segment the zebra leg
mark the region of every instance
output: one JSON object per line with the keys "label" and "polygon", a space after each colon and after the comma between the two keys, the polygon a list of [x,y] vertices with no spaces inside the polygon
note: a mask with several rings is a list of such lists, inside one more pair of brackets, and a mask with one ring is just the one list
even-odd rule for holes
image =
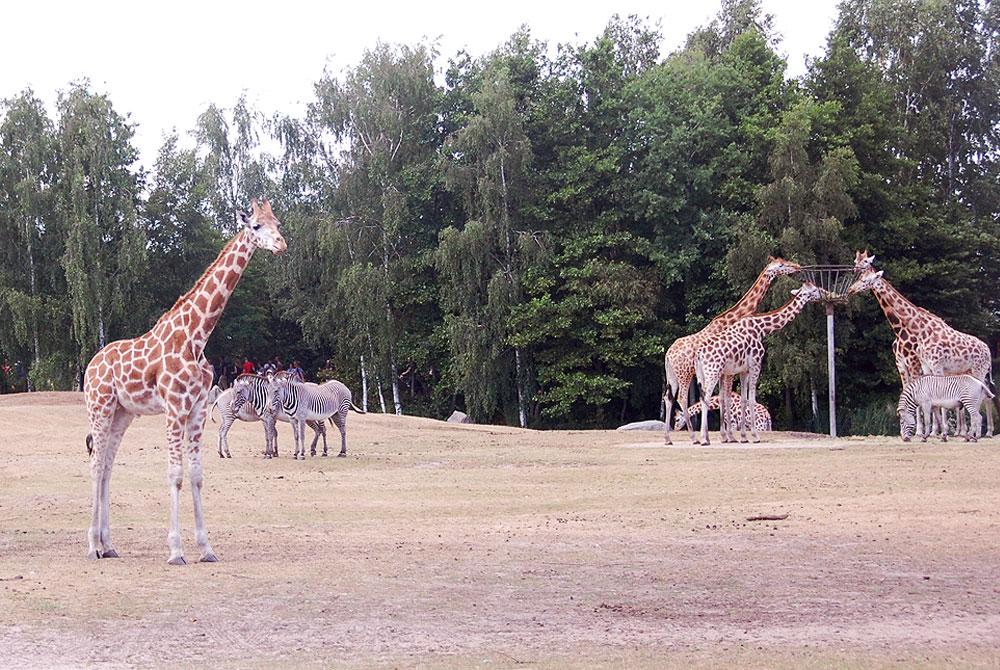
{"label": "zebra leg", "polygon": [[273,415],[268,412],[262,417],[265,435],[265,446],[264,459],[270,459],[276,452],[276,442],[277,438],[276,421]]}
{"label": "zebra leg", "polygon": [[982,422],[981,407],[974,402],[970,402],[965,407],[958,410],[961,413],[967,410],[970,416],[969,429],[966,433],[965,437],[965,441],[977,442],[982,426]]}
{"label": "zebra leg", "polygon": [[[325,428],[322,421],[309,420],[306,423],[314,432],[313,440],[311,444],[310,451],[310,456],[317,456],[316,447],[321,434],[324,434],[324,445],[325,443]],[[324,449],[324,451],[324,457],[326,454]]]}
{"label": "zebra leg", "polygon": [[221,421],[218,438],[218,454],[220,458],[226,458],[225,454],[229,454],[228,439],[228,433],[234,422],[234,416],[227,411],[222,413]]}
{"label": "zebra leg", "polygon": [[[347,453],[346,440],[346,419],[348,410],[344,409],[343,411],[336,414],[332,417],[340,432],[342,441],[341,449],[337,456],[340,457],[346,457]],[[324,455],[326,455],[325,448],[324,450]]]}
{"label": "zebra leg", "polygon": [[305,422],[301,420],[296,420],[293,424],[293,431],[295,435],[295,458],[299,460],[305,460],[304,434]]}
{"label": "zebra leg", "polygon": [[328,456],[327,431],[325,423],[322,421],[318,421],[319,432],[322,436],[323,442],[323,451],[322,453],[323,457]]}
{"label": "zebra leg", "polygon": [[931,433],[933,418],[933,406],[929,403],[925,403],[920,405],[920,410],[924,417],[924,421],[923,430],[921,434],[921,441],[926,443]]}

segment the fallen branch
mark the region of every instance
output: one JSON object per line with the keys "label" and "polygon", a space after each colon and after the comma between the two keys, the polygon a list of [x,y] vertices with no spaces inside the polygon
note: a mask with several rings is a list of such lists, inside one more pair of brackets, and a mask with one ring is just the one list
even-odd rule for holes
{"label": "fallen branch", "polygon": [[751,516],[746,518],[747,521],[778,521],[787,519],[789,515],[788,513],[780,515],[761,515]]}

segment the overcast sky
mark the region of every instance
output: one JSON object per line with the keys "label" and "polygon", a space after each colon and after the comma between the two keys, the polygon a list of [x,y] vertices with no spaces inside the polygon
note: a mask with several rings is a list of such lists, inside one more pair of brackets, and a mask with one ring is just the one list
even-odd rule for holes
{"label": "overcast sky", "polygon": [[[12,97],[28,86],[53,107],[57,92],[75,79],[88,77],[96,90],[109,94],[116,108],[137,124],[136,139],[143,165],[152,166],[164,134],[174,127],[185,134],[209,102],[229,107],[243,90],[262,111],[299,114],[312,95],[312,86],[326,67],[335,73],[358,62],[362,51],[380,41],[411,44],[424,38],[438,39],[442,65],[461,48],[477,57],[497,47],[522,24],[530,26],[533,36],[551,43],[592,41],[614,14],[635,15],[661,21],[664,55],[680,46],[688,33],[711,20],[718,10],[720,2],[631,0],[578,2],[506,0],[502,2],[451,1],[391,3],[387,2],[229,2],[178,0],[171,2],[64,2],[39,0],[4,4],[4,34],[0,41],[0,98]],[[763,0],[764,9],[773,14],[792,76],[804,72],[804,57],[820,56],[836,13],[836,0]]]}

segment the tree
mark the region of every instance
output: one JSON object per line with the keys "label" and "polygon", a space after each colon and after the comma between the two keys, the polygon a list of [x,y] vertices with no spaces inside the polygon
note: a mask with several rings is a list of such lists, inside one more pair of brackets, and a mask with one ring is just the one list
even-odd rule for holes
{"label": "tree", "polygon": [[65,319],[61,296],[65,289],[56,261],[60,253],[59,225],[55,215],[54,197],[58,166],[58,145],[53,124],[46,113],[42,102],[29,89],[4,103],[5,114],[0,130],[0,232],[5,241],[0,266],[0,315],[0,349],[12,352],[23,347],[30,351],[32,367],[38,364],[44,353],[53,353],[60,348],[55,334],[60,330],[50,327]]}
{"label": "tree", "polygon": [[313,124],[346,145],[337,164],[337,202],[343,214],[340,220],[353,238],[352,267],[342,275],[345,281],[358,281],[370,290],[350,293],[351,302],[340,307],[356,312],[379,313],[383,316],[377,327],[367,327],[365,333],[374,364],[380,367],[391,385],[393,402],[397,415],[403,411],[400,389],[400,359],[408,357],[398,349],[404,327],[399,314],[407,308],[399,301],[422,272],[416,272],[412,262],[420,258],[420,249],[432,244],[436,230],[423,217],[426,208],[432,205],[435,186],[434,155],[440,140],[436,121],[439,92],[434,83],[433,50],[424,46],[395,48],[382,44],[365,53],[360,64],[339,79],[326,75],[316,86],[317,101],[309,107]]}
{"label": "tree", "polygon": [[66,273],[72,321],[72,331],[81,364],[113,337],[127,334],[140,327],[139,316],[129,309],[146,265],[145,238],[138,220],[137,209],[140,187],[139,176],[132,170],[138,155],[131,143],[133,130],[126,120],[116,112],[105,95],[91,92],[85,83],[78,83],[59,96],[59,137],[62,160],[60,175],[60,210],[67,237],[62,263]]}

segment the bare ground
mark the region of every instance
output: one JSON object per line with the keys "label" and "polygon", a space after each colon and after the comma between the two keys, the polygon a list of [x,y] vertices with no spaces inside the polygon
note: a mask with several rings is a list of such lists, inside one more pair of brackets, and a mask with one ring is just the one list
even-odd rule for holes
{"label": "bare ground", "polygon": [[[126,435],[112,479],[112,530],[121,560],[85,561],[90,492],[84,407],[75,394],[0,396],[0,656],[8,667],[331,667],[827,667],[997,667],[1000,663],[1000,457],[997,442],[912,445],[881,438],[835,441],[808,435],[768,434],[756,448],[663,448],[656,433],[538,432],[375,415],[349,417],[349,457],[291,461],[289,428],[279,427],[283,458],[263,461],[261,424],[238,424],[229,436],[234,458],[221,461],[215,454],[215,428],[209,423],[205,499],[210,539],[222,562],[174,567],[165,564],[168,501],[162,416],[139,419]],[[188,494],[182,510],[188,559],[196,559]],[[789,515],[782,521],[746,521],[760,514]]]}

